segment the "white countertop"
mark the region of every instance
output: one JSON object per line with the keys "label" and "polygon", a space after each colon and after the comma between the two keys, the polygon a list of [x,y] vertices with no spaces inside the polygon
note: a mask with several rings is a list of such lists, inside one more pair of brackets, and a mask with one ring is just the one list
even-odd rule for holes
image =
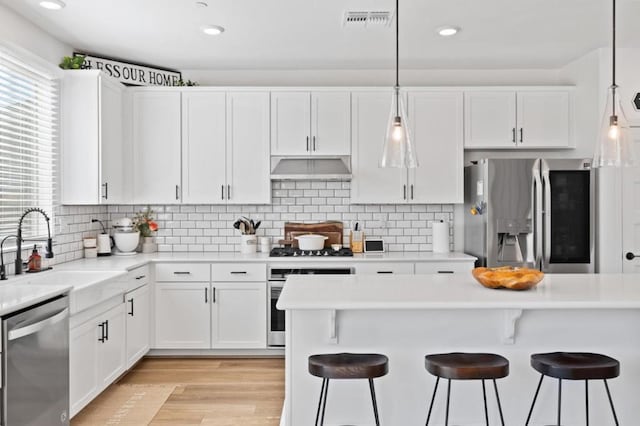
{"label": "white countertop", "polygon": [[43,284],[25,284],[21,281],[12,283],[7,280],[0,285],[0,316],[3,316],[49,299],[66,293],[71,290],[71,286],[62,284],[51,285]]}
{"label": "white countertop", "polygon": [[395,310],[400,309],[614,309],[640,309],[640,275],[628,274],[548,274],[536,288],[526,291],[495,290],[484,288],[469,274],[457,274],[435,275],[400,275],[386,276],[374,275],[318,276],[306,275],[288,277],[276,307],[289,310],[304,309],[353,310],[376,309]]}

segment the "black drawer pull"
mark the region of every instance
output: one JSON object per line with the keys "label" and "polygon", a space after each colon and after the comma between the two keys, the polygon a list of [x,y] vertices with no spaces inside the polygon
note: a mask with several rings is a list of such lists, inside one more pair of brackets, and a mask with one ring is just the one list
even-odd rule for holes
{"label": "black drawer pull", "polygon": [[444,270],[442,271],[437,271],[438,274],[452,274],[455,272],[453,271],[448,270]]}
{"label": "black drawer pull", "polygon": [[145,278],[147,276],[145,275],[141,275],[134,278],[137,280],[140,280]]}
{"label": "black drawer pull", "polygon": [[127,315],[134,316],[134,299],[132,298],[128,300],[131,306],[131,311],[127,313],[129,314]]}
{"label": "black drawer pull", "polygon": [[173,274],[178,275],[189,275],[192,273],[188,271],[174,271]]}
{"label": "black drawer pull", "polygon": [[245,271],[231,271],[230,274],[241,275],[239,274],[245,275],[248,273]]}
{"label": "black drawer pull", "polygon": [[393,271],[377,271],[378,274],[393,274]]}
{"label": "black drawer pull", "polygon": [[105,323],[105,340],[109,341],[109,320],[106,320]]}
{"label": "black drawer pull", "polygon": [[98,326],[101,330],[101,337],[99,338],[98,339],[99,342],[104,343],[106,339],[105,336],[105,322],[103,322],[98,325]]}

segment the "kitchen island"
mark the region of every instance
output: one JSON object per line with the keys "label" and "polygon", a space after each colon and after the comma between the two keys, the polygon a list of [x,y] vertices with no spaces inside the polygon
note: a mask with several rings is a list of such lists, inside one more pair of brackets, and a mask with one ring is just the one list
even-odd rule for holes
{"label": "kitchen island", "polygon": [[[387,355],[390,361],[389,374],[375,381],[382,425],[423,425],[436,378],[424,371],[424,355],[431,353],[461,351],[474,352],[494,352],[509,358],[511,365],[509,377],[498,381],[506,425],[524,424],[539,376],[529,365],[530,354],[538,352],[565,351],[601,352],[616,358],[621,362],[621,376],[609,382],[621,424],[635,424],[640,417],[640,406],[636,401],[640,386],[640,276],[616,274],[550,274],[534,289],[522,292],[485,289],[467,274],[435,275],[351,276],[292,276],[287,280],[277,308],[287,310],[286,393],[283,425],[313,424],[322,380],[308,374],[307,357],[316,353],[355,352],[375,352]],[[366,380],[335,381],[331,382],[325,419],[327,425],[348,424],[361,425],[374,423]],[[452,387],[450,424],[484,425],[480,382],[453,382]],[[584,382],[563,381],[563,425],[584,424]],[[547,379],[543,384],[531,425],[555,424],[557,380]],[[589,388],[591,424],[604,425],[613,424],[603,383],[594,382]],[[446,390],[441,386],[435,405],[431,425],[443,425]],[[493,393],[488,392],[491,424],[500,424]]]}

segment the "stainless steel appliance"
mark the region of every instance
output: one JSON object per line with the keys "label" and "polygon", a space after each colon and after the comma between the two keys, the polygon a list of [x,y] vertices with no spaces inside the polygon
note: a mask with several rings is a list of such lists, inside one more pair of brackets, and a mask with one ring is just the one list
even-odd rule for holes
{"label": "stainless steel appliance", "polygon": [[277,265],[269,267],[268,282],[268,299],[267,304],[268,318],[267,341],[269,347],[281,347],[285,345],[285,312],[276,308],[277,302],[282,290],[287,277],[291,275],[346,275],[355,274],[354,267],[331,266]]}
{"label": "stainless steel appliance", "polygon": [[69,425],[69,307],[68,297],[64,296],[48,301],[6,317],[2,319],[2,341],[3,345],[2,362],[2,426],[44,426]]}
{"label": "stainless steel appliance", "polygon": [[312,256],[316,257],[320,256],[325,257],[352,257],[353,253],[351,249],[343,247],[338,250],[335,250],[331,248],[326,248],[319,250],[301,250],[297,248],[287,247],[281,248],[273,248],[270,252],[270,257],[307,257]]}
{"label": "stainless steel appliance", "polygon": [[588,273],[594,271],[594,180],[590,160],[534,159],[485,159],[465,168],[465,252],[478,257],[478,266],[498,267],[503,266],[525,266],[555,273]]}

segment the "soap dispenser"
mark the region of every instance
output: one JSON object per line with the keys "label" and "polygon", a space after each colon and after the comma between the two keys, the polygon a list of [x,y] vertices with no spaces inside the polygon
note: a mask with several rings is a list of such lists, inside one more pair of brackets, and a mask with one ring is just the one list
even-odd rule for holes
{"label": "soap dispenser", "polygon": [[37,247],[35,244],[31,255],[28,260],[28,271],[31,272],[37,272],[41,271],[42,261],[41,255],[38,252]]}

